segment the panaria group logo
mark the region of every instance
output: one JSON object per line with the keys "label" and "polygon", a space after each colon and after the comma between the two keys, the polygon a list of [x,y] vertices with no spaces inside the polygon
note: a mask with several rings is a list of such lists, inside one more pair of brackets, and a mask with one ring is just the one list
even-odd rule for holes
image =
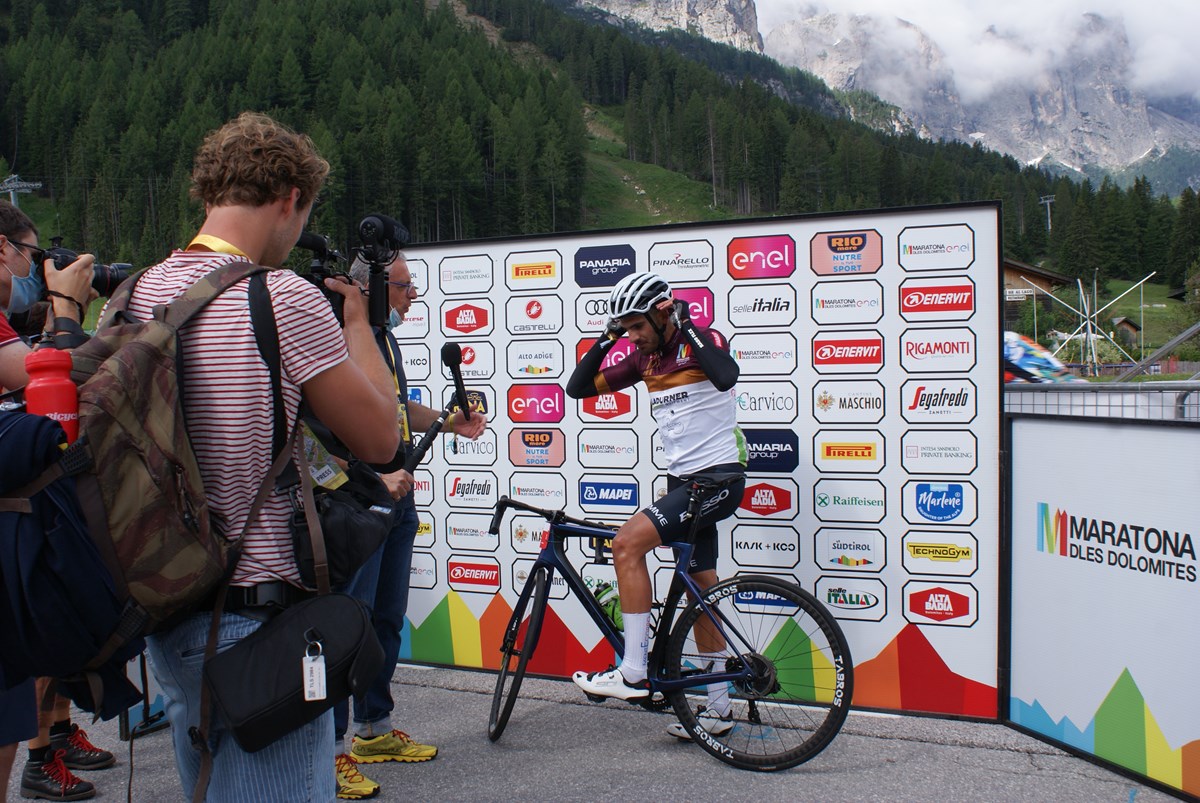
{"label": "panaria group logo", "polygon": [[882,336],[876,331],[848,331],[815,335],[812,342],[813,367],[819,373],[877,373],[882,369],[884,362],[884,349]]}
{"label": "panaria group logo", "polygon": [[580,405],[581,413],[587,416],[608,421],[620,418],[629,418],[633,410],[633,401],[631,395],[623,390],[610,393],[604,393],[581,400]]}
{"label": "panaria group logo", "polygon": [[565,445],[563,433],[558,429],[515,429],[510,432],[509,441],[510,462],[515,466],[531,466],[557,468],[565,462]]}
{"label": "panaria group logo", "polygon": [[946,320],[967,320],[975,313],[975,286],[973,281],[966,277],[947,277],[935,279],[919,278],[906,280],[900,287],[900,312],[904,320],[911,322]]}
{"label": "panaria group logo", "polygon": [[575,253],[575,272],[576,284],[583,287],[613,286],[621,279],[635,272],[636,266],[634,249],[629,244],[587,247],[581,248]]}
{"label": "panaria group logo", "polygon": [[905,618],[909,621],[918,624],[942,624],[966,627],[974,624],[977,618],[975,600],[977,593],[970,584],[951,583],[935,584],[916,582],[910,582],[904,587],[905,607]]}
{"label": "panaria group logo", "polygon": [[[488,334],[491,330],[491,321],[490,302],[482,301],[478,304],[445,302],[442,308],[444,330],[448,332],[455,332],[463,334]],[[487,307],[479,305],[487,303]]]}
{"label": "panaria group logo", "polygon": [[727,248],[727,271],[736,280],[763,278],[786,278],[791,276],[796,269],[795,250],[795,240],[787,235],[743,237],[732,239]]}
{"label": "panaria group logo", "polygon": [[450,558],[447,564],[447,577],[451,588],[457,591],[492,594],[500,589],[500,570],[498,562],[491,558],[459,556],[455,555]]}
{"label": "panaria group logo", "polygon": [[765,429],[747,428],[743,430],[748,456],[747,469],[752,472],[789,473],[795,471],[799,464],[799,440],[795,430],[776,428]]}
{"label": "panaria group logo", "polygon": [[564,403],[564,394],[561,386],[554,384],[511,385],[507,392],[509,419],[516,423],[536,423],[541,422],[556,423],[562,420],[565,414]]}
{"label": "panaria group logo", "polygon": [[816,234],[810,242],[810,268],[816,275],[829,276],[873,274],[882,267],[882,236],[874,230],[860,230],[862,231],[826,232]]}

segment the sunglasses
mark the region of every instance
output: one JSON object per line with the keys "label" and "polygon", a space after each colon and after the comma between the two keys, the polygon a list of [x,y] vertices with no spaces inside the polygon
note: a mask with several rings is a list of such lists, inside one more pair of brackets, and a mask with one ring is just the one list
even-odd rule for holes
{"label": "sunglasses", "polygon": [[40,266],[44,259],[45,250],[40,248],[38,245],[25,243],[10,239],[9,242],[16,246],[27,250],[34,266]]}

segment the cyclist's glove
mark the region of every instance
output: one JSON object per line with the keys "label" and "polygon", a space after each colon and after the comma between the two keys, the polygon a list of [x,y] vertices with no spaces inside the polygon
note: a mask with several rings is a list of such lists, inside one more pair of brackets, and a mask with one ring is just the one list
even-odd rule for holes
{"label": "cyclist's glove", "polygon": [[689,308],[687,302],[680,299],[674,299],[671,315],[671,320],[677,328],[682,328],[686,322],[690,322],[690,317]]}
{"label": "cyclist's glove", "polygon": [[616,341],[625,335],[626,331],[615,318],[610,318],[602,335],[604,337],[611,341]]}

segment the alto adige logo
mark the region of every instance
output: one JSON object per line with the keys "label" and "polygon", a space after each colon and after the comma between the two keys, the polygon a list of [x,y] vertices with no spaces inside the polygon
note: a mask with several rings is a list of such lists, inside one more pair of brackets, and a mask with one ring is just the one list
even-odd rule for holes
{"label": "alto adige logo", "polygon": [[882,369],[884,362],[884,349],[882,336],[875,330],[816,334],[812,342],[812,360],[814,370],[822,374],[851,373],[877,373]]}
{"label": "alto adige logo", "polygon": [[911,278],[902,283],[900,290],[900,314],[905,321],[914,322],[952,320],[958,321],[970,319],[975,311],[975,283],[967,277],[946,277],[942,278]]}
{"label": "alto adige logo", "polygon": [[559,267],[562,263],[561,254],[556,250],[544,250],[542,251],[518,252],[509,254],[506,260],[506,284],[509,289],[516,292],[535,290],[555,289],[562,283]]}
{"label": "alto adige logo", "polygon": [[942,625],[968,627],[974,624],[977,619],[977,603],[978,593],[974,587],[965,583],[935,583],[911,581],[904,586],[903,594],[905,601],[905,618],[910,622],[923,625]]}
{"label": "alto adige logo", "polygon": [[492,331],[491,301],[480,299],[469,303],[451,301],[443,302],[442,307],[443,331],[447,334],[453,333],[487,335]]}
{"label": "alto adige logo", "polygon": [[964,270],[974,262],[974,231],[965,224],[910,227],[903,229],[898,237],[899,263],[905,271]]}
{"label": "alto adige logo", "polygon": [[822,276],[836,276],[872,274],[877,272],[883,265],[883,250],[881,234],[873,230],[829,232],[817,233],[810,242],[810,267],[813,273]]}
{"label": "alto adige logo", "polygon": [[921,379],[907,381],[900,390],[901,414],[905,421],[915,424],[938,423],[970,423],[976,416],[976,387],[969,379]]}
{"label": "alto adige logo", "polygon": [[962,327],[942,329],[907,329],[902,334],[900,340],[901,364],[910,373],[966,372],[976,365],[976,337],[972,330]]}
{"label": "alto adige logo", "polygon": [[732,239],[727,248],[727,271],[736,280],[766,278],[788,278],[794,273],[796,265],[795,240],[787,235],[743,237]]}
{"label": "alto adige logo", "polygon": [[521,339],[512,341],[508,344],[506,357],[508,375],[515,379],[549,379],[561,376],[565,361],[563,344],[557,340],[539,340]]}
{"label": "alto adige logo", "polygon": [[590,287],[613,286],[621,279],[635,272],[636,266],[634,249],[629,244],[587,247],[578,249],[575,255],[575,274],[576,284],[581,287]]}
{"label": "alto adige logo", "polygon": [[452,589],[461,592],[481,593],[493,595],[500,589],[500,570],[498,562],[494,559],[489,557],[452,555],[447,564],[447,578]]}
{"label": "alto adige logo", "polygon": [[660,275],[669,283],[706,281],[712,277],[714,260],[712,244],[705,240],[693,240],[676,242],[656,243],[649,250],[649,270]]}
{"label": "alto adige logo", "polygon": [[530,384],[509,386],[507,393],[509,419],[516,423],[556,423],[562,421],[565,414],[564,403],[564,394],[561,386],[556,384]]}

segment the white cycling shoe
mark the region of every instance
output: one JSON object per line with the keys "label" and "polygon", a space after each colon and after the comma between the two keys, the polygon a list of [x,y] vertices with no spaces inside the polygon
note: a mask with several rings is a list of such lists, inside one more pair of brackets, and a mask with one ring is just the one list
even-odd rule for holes
{"label": "white cycling shoe", "polygon": [[[715,736],[720,736],[732,731],[734,724],[730,714],[720,716],[704,707],[700,707],[697,711],[697,718],[700,725],[708,733]],[[667,727],[667,733],[679,739],[687,741],[691,740],[691,736],[682,723],[677,722]]]}
{"label": "white cycling shoe", "polygon": [[627,681],[618,668],[611,668],[603,672],[586,673],[582,671],[575,672],[572,677],[573,682],[578,686],[591,698],[614,698],[624,700],[642,699],[649,696],[649,683],[645,680],[632,684]]}

